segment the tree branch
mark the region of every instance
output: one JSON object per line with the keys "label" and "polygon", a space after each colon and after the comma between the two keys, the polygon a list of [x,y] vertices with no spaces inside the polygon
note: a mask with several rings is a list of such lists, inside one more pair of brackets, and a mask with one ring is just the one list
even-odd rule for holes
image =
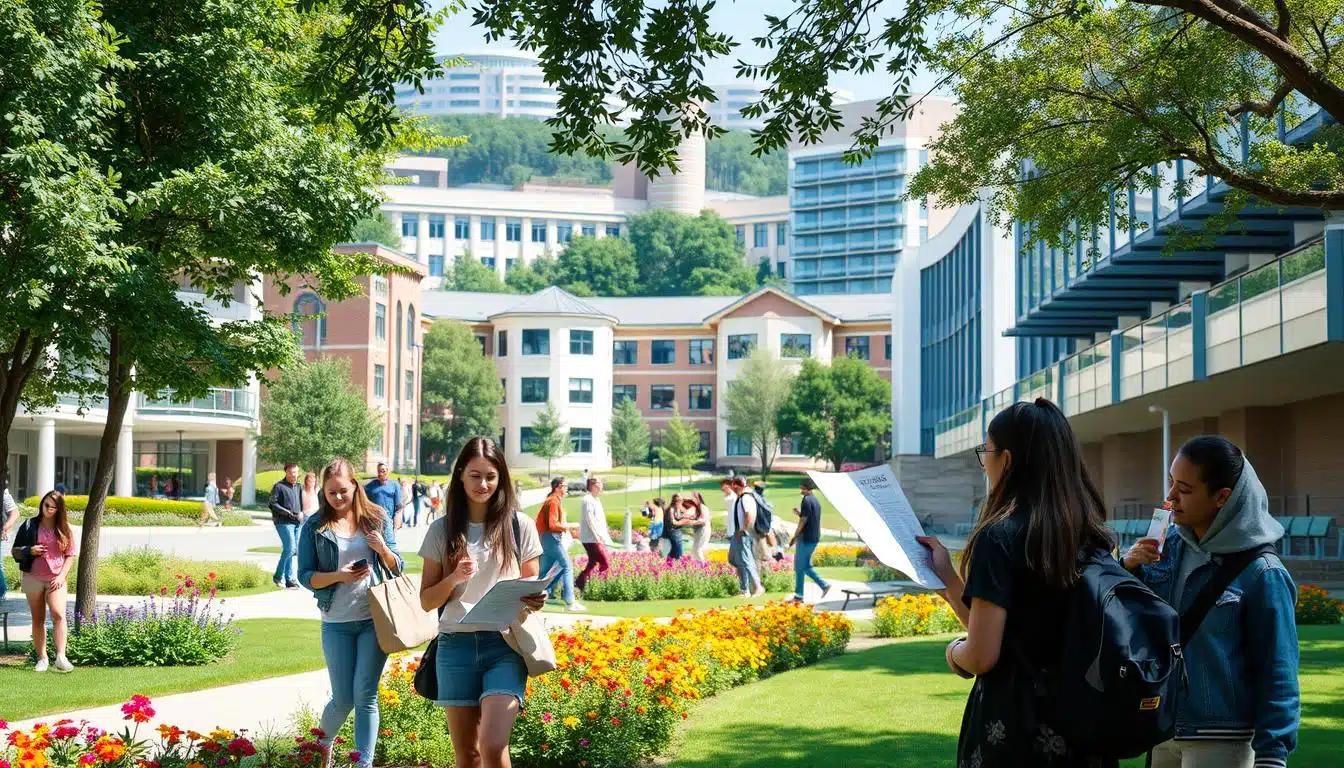
{"label": "tree branch", "polygon": [[1245,101],[1227,110],[1228,115],[1235,118],[1247,113],[1254,113],[1266,118],[1273,118],[1279,107],[1287,97],[1294,90],[1292,85],[1285,81],[1278,86],[1268,101],[1261,102],[1253,101]]}

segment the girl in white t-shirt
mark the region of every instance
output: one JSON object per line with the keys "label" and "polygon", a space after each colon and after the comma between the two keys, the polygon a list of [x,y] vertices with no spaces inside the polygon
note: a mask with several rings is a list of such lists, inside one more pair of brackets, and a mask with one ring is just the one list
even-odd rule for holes
{"label": "girl in white t-shirt", "polygon": [[[419,552],[424,560],[420,599],[425,610],[441,610],[436,666],[439,706],[444,707],[455,754],[462,765],[508,766],[508,747],[513,725],[523,706],[527,674],[524,659],[505,642],[502,633],[508,626],[459,623],[464,615],[498,580],[537,577],[542,550],[535,523],[519,511],[502,450],[489,438],[477,437],[468,441],[456,460],[444,502],[444,515],[430,526]],[[519,614],[540,610],[546,600],[544,591],[525,600]]]}

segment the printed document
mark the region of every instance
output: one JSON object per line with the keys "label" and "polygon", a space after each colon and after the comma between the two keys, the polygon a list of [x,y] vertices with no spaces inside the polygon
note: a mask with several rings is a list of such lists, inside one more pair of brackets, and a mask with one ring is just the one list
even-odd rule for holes
{"label": "printed document", "polygon": [[930,589],[941,589],[945,586],[932,569],[930,551],[917,541],[915,537],[925,535],[921,525],[890,467],[883,465],[850,473],[808,472],[826,498],[840,513],[881,562],[905,574],[918,584]]}
{"label": "printed document", "polygon": [[459,623],[507,626],[517,621],[522,607],[522,598],[542,592],[560,570],[560,566],[557,562],[545,575],[538,578],[505,580],[499,581],[476,602],[461,619]]}

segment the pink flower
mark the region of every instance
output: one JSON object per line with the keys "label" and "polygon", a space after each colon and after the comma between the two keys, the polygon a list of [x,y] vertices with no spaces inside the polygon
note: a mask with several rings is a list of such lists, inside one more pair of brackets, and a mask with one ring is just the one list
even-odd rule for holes
{"label": "pink flower", "polygon": [[351,763],[356,763],[360,762],[361,758],[361,752],[357,751],[351,751],[348,756]]}
{"label": "pink flower", "polygon": [[97,757],[92,753],[86,753],[79,758],[79,762],[81,765],[90,766],[97,762]]}
{"label": "pink flower", "polygon": [[180,597],[185,594],[185,590],[183,586],[179,585],[175,591],[175,595]]}
{"label": "pink flower", "polygon": [[309,733],[314,737],[319,739],[325,737],[325,733],[322,729],[314,727],[310,729]]}
{"label": "pink flower", "polygon": [[588,739],[584,738],[585,739],[581,739],[579,743],[581,747],[587,748],[586,747],[590,745],[588,744],[590,743]]}
{"label": "pink flower", "polygon": [[547,712],[542,714],[541,718],[543,722],[548,723],[552,722],[553,718],[552,714],[549,712]]}

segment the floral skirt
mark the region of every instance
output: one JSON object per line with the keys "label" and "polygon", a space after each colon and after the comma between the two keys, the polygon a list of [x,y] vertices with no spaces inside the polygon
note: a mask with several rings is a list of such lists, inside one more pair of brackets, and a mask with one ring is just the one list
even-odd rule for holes
{"label": "floral skirt", "polygon": [[977,678],[969,696],[960,731],[956,768],[1118,768],[1118,760],[1090,756],[1078,745],[1070,744],[1043,719],[1036,716],[1037,709],[1030,684],[1025,675],[1005,658],[988,675]]}

